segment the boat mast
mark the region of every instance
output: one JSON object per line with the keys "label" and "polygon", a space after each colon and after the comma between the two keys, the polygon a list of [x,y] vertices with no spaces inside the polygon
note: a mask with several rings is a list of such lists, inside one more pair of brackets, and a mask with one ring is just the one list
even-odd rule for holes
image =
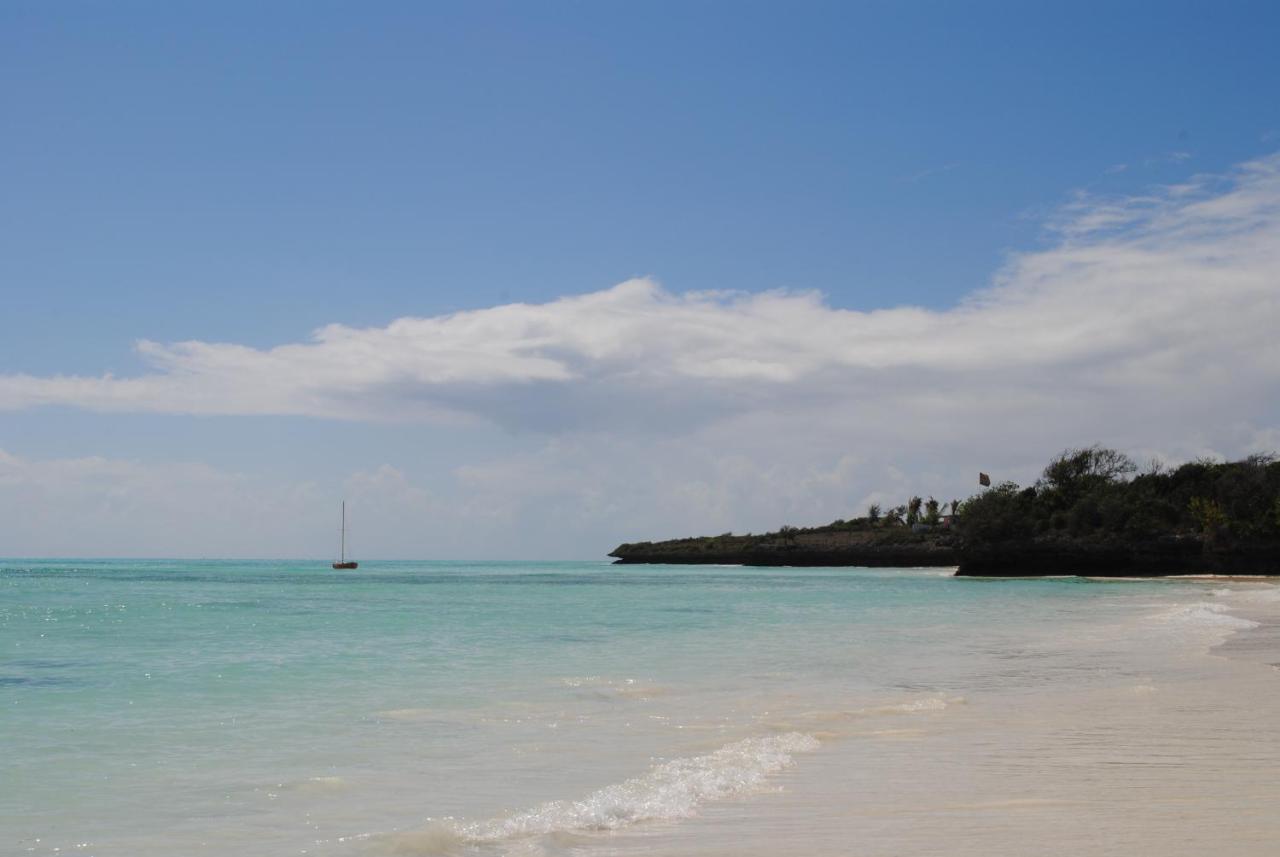
{"label": "boat mast", "polygon": [[340,551],[340,562],[345,562],[345,500],[342,501],[341,526]]}

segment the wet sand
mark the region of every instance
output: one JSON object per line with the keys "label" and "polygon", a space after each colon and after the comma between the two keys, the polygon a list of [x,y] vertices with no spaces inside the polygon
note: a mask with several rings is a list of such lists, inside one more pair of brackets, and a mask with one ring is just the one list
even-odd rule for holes
{"label": "wet sand", "polygon": [[874,857],[981,857],[1109,855],[1168,857],[1271,857],[1280,852],[1280,626],[1280,601],[1250,602],[1224,590],[1249,585],[1234,581],[1213,581],[1220,594],[1204,593],[1231,605],[1231,615],[1260,623],[1254,628],[1236,630],[1225,640],[1174,654],[1165,664],[1135,663],[1131,682],[1097,689],[971,697],[946,709],[872,720],[824,735],[822,751],[798,758],[796,767],[777,777],[778,792],[743,803],[717,804],[677,827],[653,826],[592,844],[606,854],[714,857],[791,854]]}

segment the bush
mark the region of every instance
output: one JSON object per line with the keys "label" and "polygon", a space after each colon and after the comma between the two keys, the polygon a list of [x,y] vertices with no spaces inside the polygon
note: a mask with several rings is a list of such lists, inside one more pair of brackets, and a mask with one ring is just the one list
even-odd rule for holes
{"label": "bush", "polygon": [[961,520],[965,537],[979,541],[1021,538],[1036,534],[1069,533],[1072,537],[1107,538],[1148,538],[1181,533],[1201,533],[1213,537],[1280,538],[1280,464],[1273,456],[1254,456],[1239,462],[1194,461],[1172,470],[1153,467],[1138,476],[1131,460],[1117,451],[1095,446],[1066,451],[1051,462],[1036,485],[1024,489],[1007,481],[964,502]]}
{"label": "bush", "polygon": [[997,541],[1030,536],[1034,529],[1034,516],[1030,514],[1033,501],[1029,502],[1025,491],[1013,482],[1003,482],[966,501],[963,506],[964,534],[970,538],[985,541]]}

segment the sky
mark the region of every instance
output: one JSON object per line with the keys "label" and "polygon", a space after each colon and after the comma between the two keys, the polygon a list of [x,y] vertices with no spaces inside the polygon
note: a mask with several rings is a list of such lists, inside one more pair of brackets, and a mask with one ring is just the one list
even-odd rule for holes
{"label": "sky", "polygon": [[1280,7],[1266,3],[271,3],[4,3],[0,12],[0,556],[328,557],[336,548],[338,502],[346,498],[356,558],[596,559],[622,541],[827,523],[918,494],[948,500],[973,493],[978,469],[1026,484],[1060,449],[1103,442],[1147,463],[1280,450]]}

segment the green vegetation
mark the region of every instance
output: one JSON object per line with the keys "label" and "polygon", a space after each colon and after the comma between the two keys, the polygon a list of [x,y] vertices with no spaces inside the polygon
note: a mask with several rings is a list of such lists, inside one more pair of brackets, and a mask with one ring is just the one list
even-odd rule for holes
{"label": "green vegetation", "polygon": [[945,566],[958,564],[957,538],[940,513],[940,506],[932,497],[927,503],[919,497],[911,497],[908,503],[882,512],[881,504],[870,504],[866,515],[815,527],[785,525],[770,533],[675,539],[656,542],[639,542],[620,545],[610,555],[625,563],[644,562],[679,563],[737,563],[751,565],[786,565]]}
{"label": "green vegetation", "polygon": [[958,575],[1029,576],[1050,574],[1149,575],[1204,573],[1280,574],[1280,460],[1261,455],[1234,462],[1195,461],[1173,469],[1153,465],[1140,472],[1132,460],[1115,450],[1096,446],[1065,451],[1046,466],[1040,479],[1026,488],[1003,481],[963,502],[942,503],[912,495],[906,503],[883,510],[879,503],[869,505],[866,516],[815,527],[784,526],[772,533],[691,538],[621,545],[610,554],[622,562],[697,563],[739,563],[749,565],[959,566]]}
{"label": "green vegetation", "polygon": [[920,521],[920,511],[922,503],[922,499],[918,496],[912,496],[907,505],[906,522],[907,526],[913,526]]}
{"label": "green vegetation", "polygon": [[1195,461],[1170,470],[1154,465],[1141,473],[1130,459],[1117,451],[1096,446],[1066,451],[1049,464],[1036,484],[1023,488],[1011,482],[1003,482],[961,504],[959,515],[965,542],[990,542],[1059,536],[1077,538],[1138,540],[1173,535],[1198,535],[1213,543],[1280,538],[1280,463],[1273,456],[1257,455],[1235,462]]}

